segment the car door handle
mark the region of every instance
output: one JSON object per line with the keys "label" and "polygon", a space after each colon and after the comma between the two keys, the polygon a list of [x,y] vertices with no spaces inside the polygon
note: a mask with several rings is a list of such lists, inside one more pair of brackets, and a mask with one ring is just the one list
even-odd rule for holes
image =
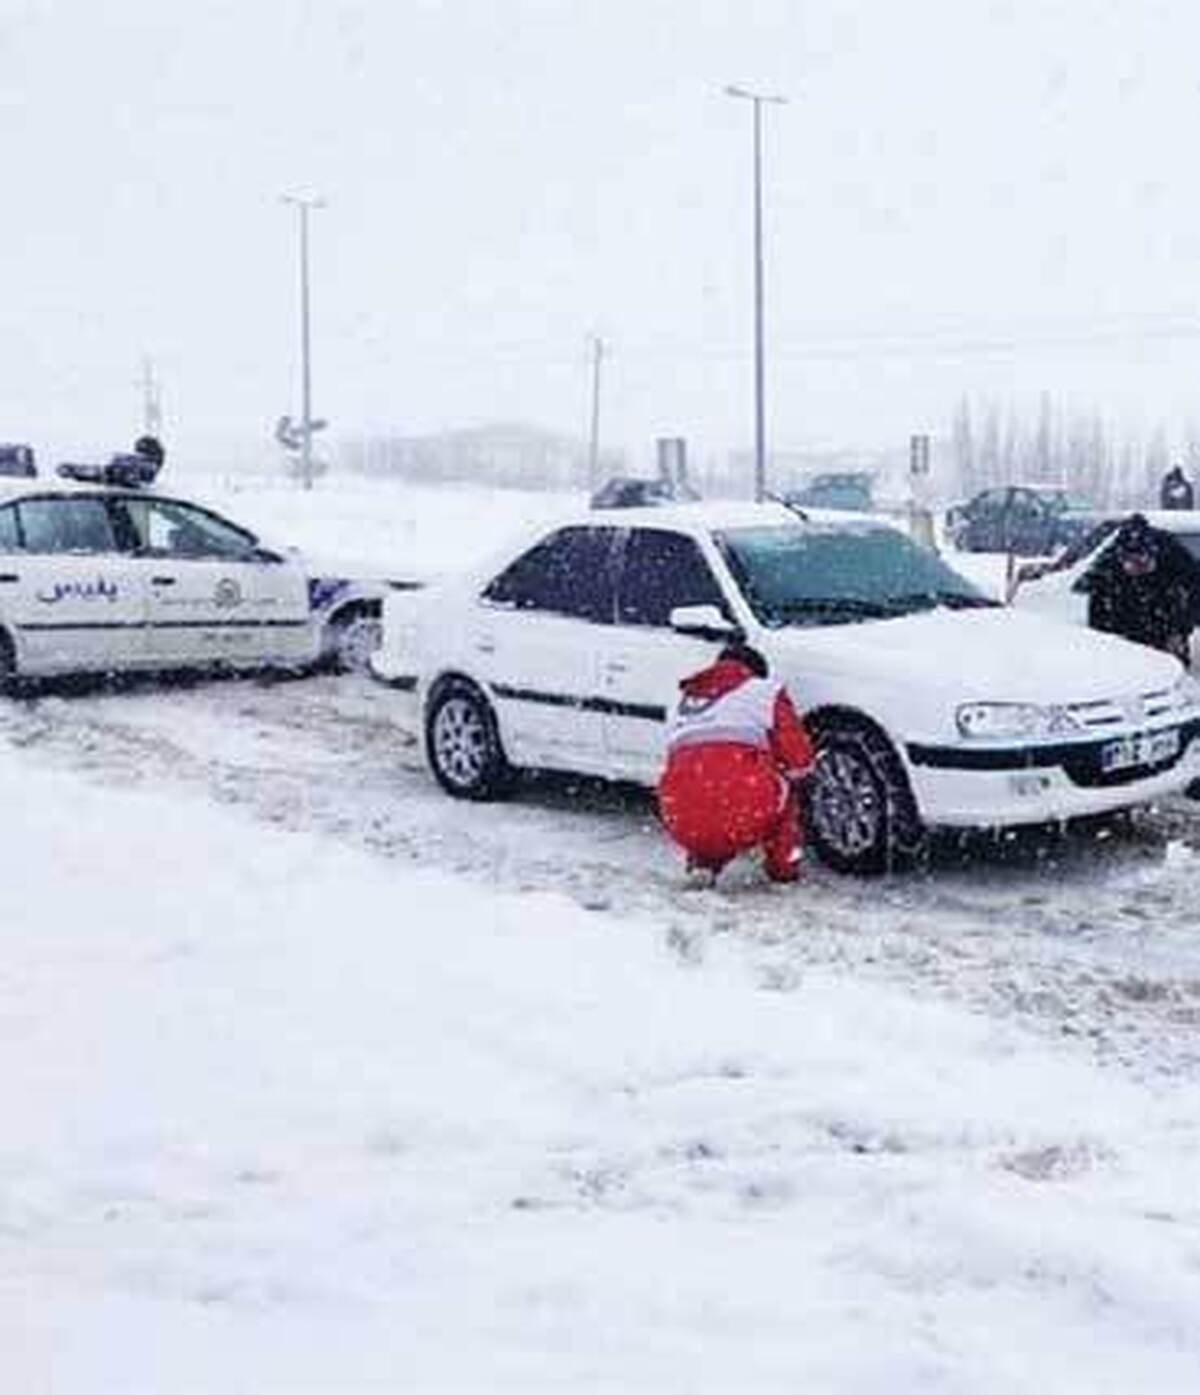
{"label": "car door handle", "polygon": [[475,648],[478,652],[486,654],[491,654],[495,652],[496,647],[495,640],[488,638],[476,640]]}
{"label": "car door handle", "polygon": [[625,673],[629,672],[629,663],[617,660],[609,662],[606,666],[607,672],[617,674]]}
{"label": "car door handle", "polygon": [[0,584],[11,584],[18,583],[20,579],[19,575],[14,573],[0,573]]}
{"label": "car door handle", "polygon": [[151,583],[155,586],[170,586],[175,585],[177,579],[173,576],[154,576]]}

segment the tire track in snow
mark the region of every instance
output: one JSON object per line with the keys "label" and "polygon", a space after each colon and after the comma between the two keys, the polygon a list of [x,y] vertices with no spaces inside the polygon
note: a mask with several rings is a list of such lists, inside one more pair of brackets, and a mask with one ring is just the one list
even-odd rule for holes
{"label": "tire track in snow", "polygon": [[736,935],[747,948],[763,988],[784,992],[813,969],[866,974],[1019,1018],[1039,1032],[1079,1041],[1103,1059],[1143,1075],[1174,1074],[1200,1066],[1200,947],[1190,903],[1200,864],[1200,806],[1179,800],[1096,835],[1008,839],[963,853],[942,850],[930,871],[859,883],[813,868],[800,889],[770,887],[751,866],[737,866],[718,891],[686,892],[645,794],[590,782],[532,781],[506,804],[479,806],[447,800],[424,770],[415,740],[394,725],[387,691],[358,678],[317,677],[301,681],[235,680],[165,686],[133,681],[117,692],[57,692],[3,707],[0,736],[45,760],[105,783],[159,785],[238,807],[253,821],[346,839],[377,855],[444,869],[512,891],[557,890],[600,912],[649,915],[664,925],[666,943],[684,965],[700,961],[716,937]]}

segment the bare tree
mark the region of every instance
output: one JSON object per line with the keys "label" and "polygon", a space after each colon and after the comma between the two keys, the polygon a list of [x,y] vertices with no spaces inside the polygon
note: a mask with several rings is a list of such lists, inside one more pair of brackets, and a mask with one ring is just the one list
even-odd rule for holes
{"label": "bare tree", "polygon": [[969,400],[964,392],[955,411],[952,434],[953,465],[959,491],[968,497],[975,493],[980,486],[972,429]]}
{"label": "bare tree", "polygon": [[1033,478],[1041,482],[1051,482],[1054,478],[1053,410],[1050,393],[1043,391],[1039,400],[1039,411],[1031,465]]}
{"label": "bare tree", "polygon": [[978,471],[980,482],[983,486],[992,486],[998,483],[1001,477],[1001,454],[999,412],[994,401],[987,408],[978,455]]}

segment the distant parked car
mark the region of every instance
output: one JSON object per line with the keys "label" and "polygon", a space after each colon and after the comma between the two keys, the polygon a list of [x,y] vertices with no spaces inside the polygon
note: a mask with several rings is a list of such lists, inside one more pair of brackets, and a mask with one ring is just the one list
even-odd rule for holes
{"label": "distant parked car", "polygon": [[590,506],[595,509],[630,508],[664,505],[696,499],[698,495],[691,487],[661,476],[648,477],[614,476],[595,491],[590,500]]}
{"label": "distant parked car", "polygon": [[952,507],[947,513],[945,523],[947,537],[960,550],[978,552],[1011,552],[1020,556],[1048,556],[1076,542],[1092,529],[1098,519],[1098,511],[1061,488],[1038,485],[1006,485],[983,490],[966,503]]}
{"label": "distant parked car", "polygon": [[[1102,519],[1078,541],[1052,562],[1025,563],[1018,571],[1011,603],[1018,608],[1085,627],[1089,618],[1089,579],[1097,565],[1113,545],[1119,529],[1130,515],[1118,515]],[[1154,510],[1141,514],[1151,526],[1175,537],[1200,564],[1200,511]],[[1200,672],[1200,637],[1194,633],[1192,638],[1191,667]]]}
{"label": "distant parked car", "polygon": [[2,443],[0,447],[0,476],[31,477],[37,476],[33,447],[26,444]]}
{"label": "distant parked car", "polygon": [[816,851],[836,868],[871,872],[919,846],[927,826],[986,827],[1033,824],[1121,808],[1182,789],[1200,774],[1200,687],[1175,659],[1114,637],[1049,622],[1000,606],[895,525],[812,511],[800,518],[781,504],[700,503],[612,513],[586,512],[537,529],[504,557],[410,595],[390,592],[384,606],[384,642],[370,666],[392,689],[398,717],[422,734],[435,779],[454,797],[479,800],[502,795],[518,767],[549,768],[653,784],[662,766],[666,720],[682,677],[711,661],[715,645],[737,636],[759,649],[805,713],[819,751],[809,790],[809,827]]}
{"label": "distant parked car", "polygon": [[829,472],[816,475],[804,487],[788,492],[785,497],[788,503],[806,508],[818,508],[845,511],[870,512],[874,509],[873,490],[873,476],[867,472]]}

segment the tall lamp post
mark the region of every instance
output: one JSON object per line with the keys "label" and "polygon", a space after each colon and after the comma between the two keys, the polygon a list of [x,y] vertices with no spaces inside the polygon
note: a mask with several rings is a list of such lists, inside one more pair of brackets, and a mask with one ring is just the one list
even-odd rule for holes
{"label": "tall lamp post", "polygon": [[312,455],[312,438],[314,427],[311,406],[311,362],[308,221],[310,210],[325,207],[325,202],[322,198],[283,194],[281,201],[296,208],[299,216],[299,247],[301,316],[302,414],[301,428],[302,478],[304,488],[311,488],[313,476]]}
{"label": "tall lamp post", "polygon": [[785,97],[754,92],[740,86],[728,85],[724,89],[726,96],[749,101],[753,104],[754,216],[755,367],[755,499],[760,502],[766,497],[766,452],[765,429],[764,353],[764,284],[762,238],[762,108],[764,104],[783,105],[788,101]]}

